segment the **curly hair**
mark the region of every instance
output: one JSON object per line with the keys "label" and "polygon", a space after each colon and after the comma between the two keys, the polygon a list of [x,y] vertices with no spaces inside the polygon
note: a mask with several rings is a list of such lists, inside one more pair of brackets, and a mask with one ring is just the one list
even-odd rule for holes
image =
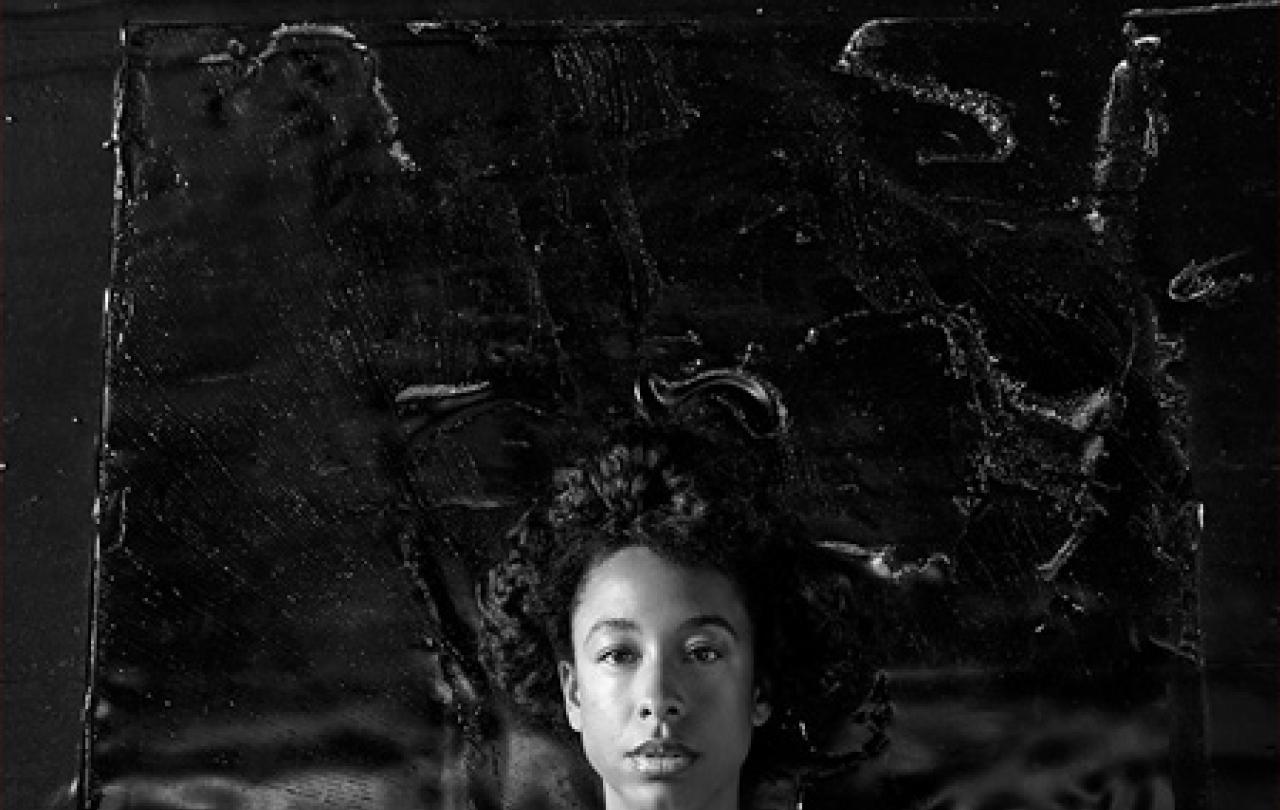
{"label": "curly hair", "polygon": [[558,474],[553,497],[526,513],[513,532],[510,556],[491,571],[480,598],[483,627],[480,660],[497,688],[509,695],[531,720],[549,730],[568,733],[554,662],[571,659],[570,620],[583,580],[596,564],[622,548],[641,546],[680,566],[715,570],[729,577],[743,596],[756,646],[757,679],[774,709],[770,721],[755,734],[747,767],[755,771],[838,770],[874,755],[885,745],[889,706],[874,667],[858,653],[873,621],[854,577],[835,570],[816,545],[807,541],[802,522],[778,506],[778,456],[764,440],[715,441],[684,427],[633,426],[620,432],[602,453]]}

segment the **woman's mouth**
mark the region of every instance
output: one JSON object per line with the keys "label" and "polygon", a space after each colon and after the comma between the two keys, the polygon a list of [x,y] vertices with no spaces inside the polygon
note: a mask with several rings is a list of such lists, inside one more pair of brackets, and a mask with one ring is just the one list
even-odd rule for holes
{"label": "woman's mouth", "polygon": [[698,756],[696,752],[679,742],[654,740],[645,743],[628,753],[627,758],[638,772],[646,776],[662,778],[675,776],[683,772],[695,762]]}

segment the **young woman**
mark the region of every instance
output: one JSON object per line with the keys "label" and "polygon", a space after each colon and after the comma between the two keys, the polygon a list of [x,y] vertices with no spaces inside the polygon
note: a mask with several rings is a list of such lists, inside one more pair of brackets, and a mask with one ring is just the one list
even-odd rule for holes
{"label": "young woman", "polygon": [[499,686],[544,725],[571,729],[602,784],[605,810],[738,810],[752,791],[773,776],[796,777],[861,761],[883,747],[889,708],[881,693],[867,706],[872,669],[858,653],[857,593],[847,577],[835,576],[815,545],[807,543],[800,522],[777,506],[769,439],[730,439],[671,425],[625,429],[603,452],[564,475],[551,502],[525,515],[509,560],[492,573],[484,600],[486,621],[483,660]]}

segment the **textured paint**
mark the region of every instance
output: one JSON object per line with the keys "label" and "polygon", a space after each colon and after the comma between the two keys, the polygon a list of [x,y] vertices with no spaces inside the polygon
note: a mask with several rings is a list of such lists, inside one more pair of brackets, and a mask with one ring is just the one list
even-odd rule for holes
{"label": "textured paint", "polygon": [[[121,86],[121,200],[109,317],[109,412],[104,430],[102,520],[89,797],[101,807],[590,807],[594,780],[570,744],[519,723],[476,660],[476,584],[505,552],[506,531],[567,463],[634,408],[667,407],[745,367],[770,385],[716,389],[729,413],[772,400],[786,418],[750,429],[786,441],[794,507],[866,595],[867,656],[886,667],[898,713],[890,754],[861,769],[801,768],[757,797],[762,806],[834,807],[964,806],[980,797],[1134,792],[1162,805],[1172,794],[1168,757],[1194,771],[1199,753],[1169,742],[1200,722],[1198,694],[1173,688],[1197,673],[1196,508],[1188,487],[1184,398],[1170,370],[1180,344],[1143,272],[1142,197],[1177,122],[1135,61],[1159,43],[1136,31],[1124,66],[1097,57],[1065,83],[1062,68],[1078,51],[1070,33],[922,20],[838,30],[805,24],[541,24],[132,28]],[[972,43],[1023,43],[1014,58],[1034,69],[995,91],[964,78]],[[832,762],[845,762],[847,717],[805,717]],[[972,151],[955,121],[977,126],[984,143]]]}

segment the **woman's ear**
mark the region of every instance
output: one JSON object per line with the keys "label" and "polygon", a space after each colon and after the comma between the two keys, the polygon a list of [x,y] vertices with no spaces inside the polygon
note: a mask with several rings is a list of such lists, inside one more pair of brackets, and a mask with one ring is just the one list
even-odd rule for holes
{"label": "woman's ear", "polygon": [[751,715],[751,721],[754,726],[758,727],[764,725],[772,715],[772,705],[767,696],[768,694],[767,684],[762,685],[758,684],[754,690],[753,705]]}
{"label": "woman's ear", "polygon": [[581,708],[578,682],[575,668],[573,663],[569,661],[560,661],[558,665],[558,671],[567,720],[571,728],[577,732],[581,732]]}

